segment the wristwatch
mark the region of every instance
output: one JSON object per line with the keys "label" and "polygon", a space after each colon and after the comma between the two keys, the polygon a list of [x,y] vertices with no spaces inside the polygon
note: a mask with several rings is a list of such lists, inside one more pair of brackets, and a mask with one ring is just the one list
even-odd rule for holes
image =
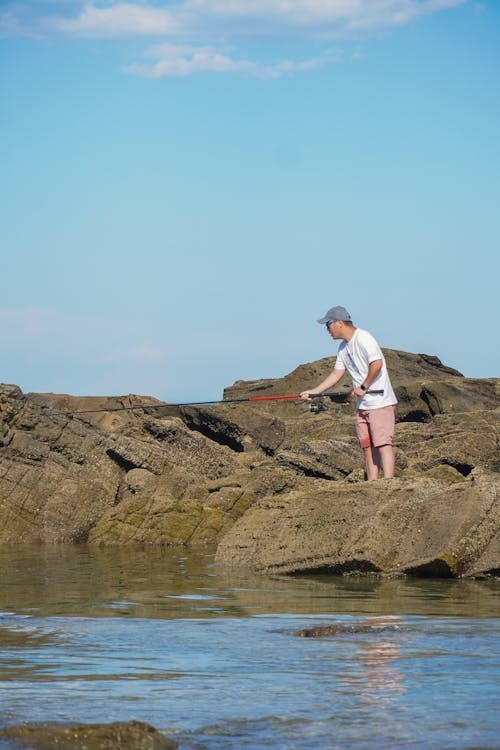
{"label": "wristwatch", "polygon": [[361,390],[366,391],[367,391],[367,386],[366,386],[363,384],[362,384],[359,386]]}

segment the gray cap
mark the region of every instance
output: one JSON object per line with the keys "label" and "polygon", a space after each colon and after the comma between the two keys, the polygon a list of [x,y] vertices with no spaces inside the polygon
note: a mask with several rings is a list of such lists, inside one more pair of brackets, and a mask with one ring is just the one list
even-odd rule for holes
{"label": "gray cap", "polygon": [[323,324],[333,320],[337,321],[339,320],[347,322],[352,322],[351,317],[347,310],[342,306],[336,306],[329,309],[326,313],[324,317],[320,318],[317,322]]}

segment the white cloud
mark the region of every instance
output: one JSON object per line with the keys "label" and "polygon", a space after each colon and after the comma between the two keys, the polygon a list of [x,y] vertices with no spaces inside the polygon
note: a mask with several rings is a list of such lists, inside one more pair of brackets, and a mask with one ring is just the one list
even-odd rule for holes
{"label": "white cloud", "polygon": [[195,47],[186,45],[164,44],[150,49],[148,57],[157,58],[156,62],[149,64],[138,64],[127,66],[124,71],[151,78],[159,78],[171,76],[181,77],[200,72],[233,73],[245,72],[253,74],[257,68],[255,64],[246,60],[232,60],[212,47],[207,46],[201,47]]}
{"label": "white cloud", "polygon": [[306,34],[318,38],[332,37],[339,38],[403,25],[423,16],[464,4],[468,0],[251,0],[184,0],[175,4],[151,5],[146,2],[87,2],[75,17],[52,19],[52,26],[60,32],[85,36],[174,35],[178,41],[181,37],[197,43],[224,36],[235,38],[286,37]]}
{"label": "white cloud", "polygon": [[[323,47],[338,39],[356,39],[411,23],[422,17],[463,5],[468,0],[175,0],[131,0],[127,2],[112,0],[41,0],[31,14],[25,8],[33,7],[16,0],[12,0],[0,16],[0,33],[5,36],[44,31],[77,37],[106,39],[157,37],[166,41],[147,52],[151,62],[130,64],[124,68],[125,72],[150,78],[181,77],[201,73],[242,74],[263,78],[278,78],[289,73],[310,71],[333,62],[336,57]],[[272,49],[272,44],[262,45],[263,41],[297,46],[316,44],[316,55],[297,62],[298,52],[293,53],[294,58],[272,63],[246,59],[246,55],[230,54],[225,48],[229,42],[233,49],[240,41]]]}
{"label": "white cloud", "polygon": [[323,56],[298,62],[290,60],[284,60],[272,65],[266,65],[244,59],[234,59],[210,46],[197,47],[186,45],[164,44],[153,47],[148,51],[148,55],[157,61],[147,64],[134,64],[126,67],[125,71],[129,73],[150,78],[183,77],[196,73],[230,73],[234,74],[243,73],[253,77],[268,79],[281,77],[286,74],[311,70],[332,63],[339,56],[328,50]]}
{"label": "white cloud", "polygon": [[95,4],[87,4],[76,18],[63,18],[53,19],[51,23],[53,28],[63,33],[85,36],[101,36],[110,37],[156,35],[162,35],[175,33],[176,25],[170,13],[163,9],[154,7],[130,3],[119,3],[104,7],[100,7]]}

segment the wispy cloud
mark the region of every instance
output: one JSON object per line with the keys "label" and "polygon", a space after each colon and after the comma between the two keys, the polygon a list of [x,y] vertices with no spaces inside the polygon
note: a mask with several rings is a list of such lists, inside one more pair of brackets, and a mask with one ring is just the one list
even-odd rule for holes
{"label": "wispy cloud", "polygon": [[36,38],[41,36],[39,31],[37,31],[38,24],[32,22],[28,22],[23,18],[23,14],[16,9],[8,9],[6,10],[0,10],[0,38],[19,37],[32,37]]}
{"label": "wispy cloud", "polygon": [[53,312],[45,308],[0,308],[0,342],[4,341],[7,337],[16,336],[30,337],[44,333],[50,328],[53,317]]}
{"label": "wispy cloud", "polygon": [[151,5],[145,2],[89,2],[84,4],[76,16],[69,18],[53,18],[51,22],[54,29],[70,34],[106,36],[153,35],[171,34],[202,39],[224,36],[235,38],[257,38],[273,36],[278,37],[307,34],[320,39],[346,37],[363,32],[377,31],[409,23],[420,17],[464,4],[468,0],[251,0],[184,0],[175,4],[168,3]]}
{"label": "wispy cloud", "polygon": [[41,349],[47,352],[91,351],[93,358],[102,364],[125,363],[150,363],[159,362],[164,359],[164,350],[157,345],[143,339],[140,330],[124,333],[121,322],[89,314],[63,314],[57,310],[49,308],[39,308],[0,308],[0,346],[4,351],[13,347],[17,350],[26,350]]}
{"label": "wispy cloud", "polygon": [[[243,74],[264,78],[277,78],[289,73],[313,70],[333,62],[337,58],[329,50],[333,40],[357,39],[411,23],[422,17],[463,5],[468,0],[251,0],[181,0],[177,2],[137,0],[129,2],[117,2],[113,0],[40,0],[36,16],[27,16],[26,6],[18,0],[12,0],[0,15],[0,26],[5,34],[21,34],[21,29],[82,38],[110,39],[155,37],[164,42],[146,52],[152,62],[131,64],[125,68],[126,72],[153,78],[188,76],[196,73]],[[258,44],[264,41],[291,44],[299,47],[312,44],[316,46],[316,53],[305,60],[287,59],[272,63],[249,59],[245,56],[231,51],[241,43]],[[293,57],[299,58],[298,50]],[[226,51],[230,43],[231,52]]]}
{"label": "wispy cloud", "polygon": [[47,25],[60,32],[80,36],[100,37],[151,36],[169,35],[178,32],[175,20],[169,12],[161,8],[131,3],[118,3],[113,5],[102,7],[96,4],[87,4],[76,17],[68,18],[55,18],[47,20]]}
{"label": "wispy cloud", "polygon": [[286,74],[311,70],[332,63],[338,58],[338,54],[332,51],[327,51],[323,56],[299,61],[283,60],[271,65],[245,59],[235,59],[211,46],[198,47],[186,45],[167,44],[151,47],[145,54],[154,61],[150,63],[133,64],[125,67],[125,72],[150,78],[177,77],[183,77],[198,73],[217,73],[244,74],[254,77],[265,79],[279,78]]}
{"label": "wispy cloud", "polygon": [[59,347],[63,343],[89,340],[97,334],[109,333],[114,328],[112,323],[97,316],[81,314],[64,314],[53,308],[19,307],[17,308],[0,308],[0,347],[13,342],[22,346],[26,345],[33,346],[52,344]]}

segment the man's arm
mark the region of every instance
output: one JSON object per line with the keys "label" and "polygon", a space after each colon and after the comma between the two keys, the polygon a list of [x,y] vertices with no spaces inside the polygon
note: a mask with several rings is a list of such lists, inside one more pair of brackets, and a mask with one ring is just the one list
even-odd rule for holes
{"label": "man's arm", "polygon": [[380,372],[382,368],[382,360],[375,360],[369,364],[368,372],[362,384],[365,388],[364,389],[359,386],[352,391],[352,395],[359,397],[363,397],[365,394],[365,390],[367,390],[376,378]]}
{"label": "man's arm", "polygon": [[311,400],[310,394],[320,394],[325,392],[329,389],[335,386],[342,378],[345,373],[345,369],[334,369],[316,388],[309,390],[304,391],[299,394],[302,400]]}

